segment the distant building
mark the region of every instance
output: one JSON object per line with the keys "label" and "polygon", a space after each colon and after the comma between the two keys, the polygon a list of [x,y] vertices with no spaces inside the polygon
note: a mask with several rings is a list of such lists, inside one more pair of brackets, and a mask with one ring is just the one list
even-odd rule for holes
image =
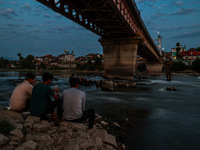
{"label": "distant building", "polygon": [[84,64],[86,61],[86,57],[82,56],[76,58],[76,62],[81,63],[79,64]]}
{"label": "distant building", "polygon": [[57,57],[59,61],[60,62],[56,65],[63,68],[75,68],[76,66],[76,60],[73,50],[72,51],[70,54],[69,50],[64,50],[64,54],[62,54]]}
{"label": "distant building", "polygon": [[67,55],[69,54],[69,50],[64,50],[64,54]]}
{"label": "distant building", "polygon": [[180,53],[183,60],[186,62],[190,65],[191,65],[194,60],[199,59],[200,59],[200,52],[196,51],[196,49],[194,48],[192,48],[188,50]]}
{"label": "distant building", "polygon": [[186,51],[186,48],[181,46],[180,44],[180,46],[176,46],[176,48],[171,48],[172,56],[172,60],[176,60],[177,58],[177,48],[180,48],[180,52],[182,52]]}
{"label": "distant building", "polygon": [[72,62],[76,62],[76,59],[73,51],[72,49],[72,53],[69,53],[69,50],[64,50],[64,54],[59,55],[58,58],[60,60],[64,63]]}
{"label": "distant building", "polygon": [[65,61],[65,54],[62,54],[58,56],[57,59],[61,61],[63,64]]}
{"label": "distant building", "polygon": [[73,50],[72,49],[71,54],[69,50],[64,50],[64,53],[56,57],[55,57],[51,55],[47,55],[40,57],[35,57],[35,61],[36,67],[39,70],[41,65],[45,65],[45,68],[49,68],[59,66],[57,67],[73,69],[76,68],[77,63],[84,64],[86,64],[88,60],[91,60],[92,63],[95,63],[95,58],[98,57],[101,59],[101,63],[103,66],[104,62],[103,54],[99,55],[98,53],[96,54],[92,54],[92,53],[85,56],[81,56],[76,58]]}
{"label": "distant building", "polygon": [[73,50],[72,49],[72,53],[65,54],[65,61],[68,62],[75,62],[76,60]]}
{"label": "distant building", "polygon": [[41,58],[45,64],[49,64],[50,63],[56,59],[54,56],[50,55],[44,55],[46,56],[42,56]]}
{"label": "distant building", "polygon": [[76,58],[76,62],[81,64],[85,64],[89,61],[87,60],[91,60],[91,63],[95,63],[95,58],[98,57],[101,59],[102,66],[104,63],[104,56],[102,53],[101,55],[97,53],[98,54],[89,53],[91,54],[87,54],[85,57],[81,56]]}

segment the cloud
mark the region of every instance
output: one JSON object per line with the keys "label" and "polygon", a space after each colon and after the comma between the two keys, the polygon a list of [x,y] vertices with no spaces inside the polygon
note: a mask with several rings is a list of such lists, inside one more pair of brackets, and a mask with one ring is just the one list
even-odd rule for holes
{"label": "cloud", "polygon": [[31,11],[31,7],[29,3],[25,3],[25,4],[21,6],[22,9],[28,12],[29,11]]}
{"label": "cloud", "polygon": [[7,26],[10,27],[20,27],[20,25],[19,24],[7,23]]}
{"label": "cloud", "polygon": [[34,28],[33,31],[35,32],[39,32],[41,31],[37,28]]}
{"label": "cloud", "polygon": [[194,8],[181,8],[175,12],[173,12],[169,15],[186,15],[191,14],[195,12],[199,12],[200,11]]}
{"label": "cloud", "polygon": [[15,11],[15,10],[11,8],[8,8],[2,11],[0,11],[0,15],[3,17],[7,18],[8,19],[15,17],[13,16],[18,16]]}
{"label": "cloud", "polygon": [[148,2],[156,2],[158,0],[137,0],[136,3],[136,4]]}
{"label": "cloud", "polygon": [[68,31],[69,30],[85,30],[85,28],[81,26],[74,24],[72,25],[64,25],[62,26],[58,25],[51,28],[54,30],[56,30],[60,32],[64,32],[63,33]]}
{"label": "cloud", "polygon": [[33,25],[31,24],[26,24],[26,27],[33,27]]}
{"label": "cloud", "polygon": [[85,28],[79,25],[72,25],[74,26],[69,26],[69,28],[76,30],[85,30]]}
{"label": "cloud", "polygon": [[0,37],[0,40],[9,40],[13,38],[13,36],[9,36],[8,35]]}
{"label": "cloud", "polygon": [[156,26],[154,22],[153,23],[152,19],[148,20],[150,19],[146,20],[143,20],[144,24],[148,26],[149,27],[155,27]]}
{"label": "cloud", "polygon": [[62,15],[57,13],[55,16],[55,18],[57,18],[58,19],[64,17]]}
{"label": "cloud", "polygon": [[183,5],[183,1],[175,1],[171,3],[170,2],[171,6],[182,6]]}
{"label": "cloud", "polygon": [[56,30],[61,32],[65,32],[70,28],[67,26],[60,26],[58,25],[51,28],[54,30]]}
{"label": "cloud", "polygon": [[[195,25],[181,26],[173,28],[174,30],[183,29],[190,29],[199,28],[200,26],[200,24],[195,24]],[[171,29],[172,29],[172,28],[171,27]]]}
{"label": "cloud", "polygon": [[11,5],[17,5],[16,2],[10,2]]}
{"label": "cloud", "polygon": [[[181,26],[167,27],[157,27],[160,29],[156,29],[162,32],[163,33],[169,32],[167,33],[172,32],[176,31],[174,32],[179,31],[183,32],[187,29],[199,29],[200,24],[197,24],[193,25],[187,25],[183,26],[185,25]],[[156,24],[155,27],[153,25],[152,28],[153,29],[156,27]]]}
{"label": "cloud", "polygon": [[51,18],[51,16],[47,14],[42,15],[47,18]]}
{"label": "cloud", "polygon": [[45,23],[54,23],[56,21],[52,20],[47,20],[49,21],[45,21]]}
{"label": "cloud", "polygon": [[195,31],[197,32],[188,32],[181,34],[170,37],[170,39],[178,39],[176,38],[182,39],[186,39],[191,38],[200,37],[200,31]]}
{"label": "cloud", "polygon": [[167,16],[163,13],[157,12],[153,14],[152,14],[151,18],[154,19],[161,18],[159,17],[163,18],[163,16]]}

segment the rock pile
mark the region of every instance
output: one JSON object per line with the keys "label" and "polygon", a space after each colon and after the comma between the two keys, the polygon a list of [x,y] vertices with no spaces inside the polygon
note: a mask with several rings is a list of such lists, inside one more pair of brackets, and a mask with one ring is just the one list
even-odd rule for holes
{"label": "rock pile", "polygon": [[136,82],[132,81],[112,80],[100,80],[98,81],[84,78],[80,77],[78,77],[79,80],[81,85],[87,86],[94,85],[97,87],[101,87],[102,89],[103,90],[108,91],[112,91],[116,88],[132,88],[136,87]]}
{"label": "rock pile", "polygon": [[171,88],[172,87],[167,86],[169,87],[166,87],[166,90],[169,91],[177,91],[177,88],[175,86]]}
{"label": "rock pile", "polygon": [[[87,129],[87,122],[83,123],[75,123],[64,121],[63,120],[59,126],[55,126],[54,122],[50,122],[45,120],[40,120],[40,118],[23,113],[21,114],[10,110],[2,109],[0,111],[0,121],[5,120],[9,122],[14,126],[14,129],[9,132],[8,134],[4,134],[0,133],[0,149],[5,150],[15,150],[13,149],[20,150],[120,150],[125,149],[125,145],[116,140],[115,136],[111,135],[102,127],[106,125],[106,122],[98,119],[103,117],[96,115],[96,123],[92,129]],[[116,127],[120,128],[120,125],[115,122]],[[1,130],[3,130],[1,126],[0,125]]]}

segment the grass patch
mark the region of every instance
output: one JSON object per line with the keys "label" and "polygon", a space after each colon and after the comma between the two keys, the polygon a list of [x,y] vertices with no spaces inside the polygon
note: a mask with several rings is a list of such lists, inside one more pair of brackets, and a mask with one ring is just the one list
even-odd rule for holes
{"label": "grass patch", "polygon": [[14,129],[16,128],[12,125],[12,124],[5,120],[1,120],[0,118],[0,133],[5,135],[10,134],[8,133]]}

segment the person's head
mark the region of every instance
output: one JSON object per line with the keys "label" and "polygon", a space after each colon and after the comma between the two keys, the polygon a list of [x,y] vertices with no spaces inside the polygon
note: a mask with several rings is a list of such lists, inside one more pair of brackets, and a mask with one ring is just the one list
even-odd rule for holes
{"label": "person's head", "polygon": [[35,75],[31,73],[26,73],[25,77],[25,81],[26,80],[31,84],[33,84],[35,81]]}
{"label": "person's head", "polygon": [[44,82],[49,82],[49,83],[54,79],[53,75],[47,72],[45,72],[42,76],[43,83]]}
{"label": "person's head", "polygon": [[70,81],[70,85],[71,87],[75,87],[78,88],[79,86],[79,79],[77,78],[72,78]]}

